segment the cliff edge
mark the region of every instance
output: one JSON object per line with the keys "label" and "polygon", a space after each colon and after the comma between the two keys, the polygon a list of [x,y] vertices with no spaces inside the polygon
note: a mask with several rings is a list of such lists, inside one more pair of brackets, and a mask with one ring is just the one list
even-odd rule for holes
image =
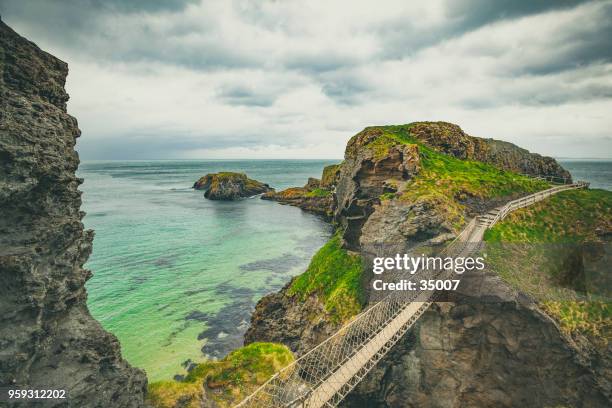
{"label": "cliff edge", "polygon": [[105,331],[91,316],[86,305],[87,294],[84,285],[92,273],[82,268],[92,249],[93,231],[85,231],[82,222],[81,199],[78,187],[81,182],[75,175],[79,160],[74,148],[76,139],[80,134],[76,119],[66,113],[67,93],[63,90],[68,70],[67,64],[38,48],[0,21],[0,214],[0,366],[0,386],[24,389],[53,389],[66,391],[67,400],[46,400],[42,406],[107,407],[143,407],[147,381],[143,372],[130,366],[121,356],[119,343],[113,335]]}

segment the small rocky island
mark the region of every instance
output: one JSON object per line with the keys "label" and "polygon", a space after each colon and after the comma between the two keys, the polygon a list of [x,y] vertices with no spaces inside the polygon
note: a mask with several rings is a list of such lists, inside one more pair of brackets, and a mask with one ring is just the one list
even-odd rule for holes
{"label": "small rocky island", "polygon": [[204,196],[209,199],[214,200],[234,200],[255,195],[275,191],[269,185],[249,178],[244,173],[230,172],[220,172],[218,173],[210,173],[202,177],[194,183],[193,188],[197,190],[204,190]]}

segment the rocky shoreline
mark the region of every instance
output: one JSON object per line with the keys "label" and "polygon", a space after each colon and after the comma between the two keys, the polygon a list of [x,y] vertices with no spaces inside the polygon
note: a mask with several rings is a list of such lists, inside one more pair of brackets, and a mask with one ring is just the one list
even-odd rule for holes
{"label": "rocky shoreline", "polygon": [[278,192],[272,191],[263,194],[261,198],[265,200],[275,201],[279,203],[298,207],[305,211],[321,215],[329,219],[333,216],[333,189],[336,187],[334,183],[326,184],[315,178],[309,178],[307,183],[302,187],[293,187]]}

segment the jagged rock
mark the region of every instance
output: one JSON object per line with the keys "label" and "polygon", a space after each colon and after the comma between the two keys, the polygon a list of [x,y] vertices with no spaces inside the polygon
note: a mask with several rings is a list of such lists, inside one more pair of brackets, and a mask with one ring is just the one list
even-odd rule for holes
{"label": "jagged rock", "polygon": [[418,149],[415,145],[407,145],[399,144],[390,146],[384,155],[380,155],[372,145],[384,132],[379,128],[368,128],[353,137],[348,143],[345,154],[345,158],[336,188],[336,197],[335,220],[345,228],[344,239],[348,248],[355,250],[360,248],[359,240],[361,236],[362,228],[374,210],[374,205],[379,203],[381,194],[397,191],[397,187],[392,184],[397,180],[406,181],[418,173],[420,168],[420,159]]}
{"label": "jagged rock", "polygon": [[244,173],[224,172],[208,174],[202,177],[194,183],[193,188],[197,190],[205,190],[204,196],[209,199],[214,200],[234,200],[245,197],[249,197],[267,192],[274,191],[269,185],[249,178]]}
{"label": "jagged rock", "polygon": [[0,21],[0,217],[0,386],[23,389],[48,389],[65,390],[69,399],[48,401],[44,406],[99,407],[142,407],[147,381],[143,372],[130,366],[121,356],[119,343],[113,335],[105,331],[91,316],[86,305],[87,295],[84,284],[91,275],[83,266],[91,252],[93,233],[83,229],[80,193],[77,188],[82,181],[74,175],[80,160],[73,148],[80,133],[76,119],[66,113],[67,94],[64,89],[68,68],[66,64],[20,36]]}

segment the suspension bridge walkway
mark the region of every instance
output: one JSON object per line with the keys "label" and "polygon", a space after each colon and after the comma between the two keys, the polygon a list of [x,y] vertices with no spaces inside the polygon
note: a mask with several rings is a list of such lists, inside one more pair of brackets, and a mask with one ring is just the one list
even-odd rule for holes
{"label": "suspension bridge walkway", "polygon": [[[277,373],[253,393],[235,407],[240,408],[308,408],[335,407],[365,376],[409,329],[433,302],[435,291],[394,291],[359,314],[330,337]],[[470,256],[482,248],[482,239],[486,230],[505,218],[509,213],[517,209],[529,206],[560,192],[573,189],[587,188],[589,184],[585,182],[559,185],[512,201],[483,215],[475,217],[454,240],[438,256],[465,257]],[[448,278],[454,273],[449,270],[440,270],[434,277],[438,279]]]}

